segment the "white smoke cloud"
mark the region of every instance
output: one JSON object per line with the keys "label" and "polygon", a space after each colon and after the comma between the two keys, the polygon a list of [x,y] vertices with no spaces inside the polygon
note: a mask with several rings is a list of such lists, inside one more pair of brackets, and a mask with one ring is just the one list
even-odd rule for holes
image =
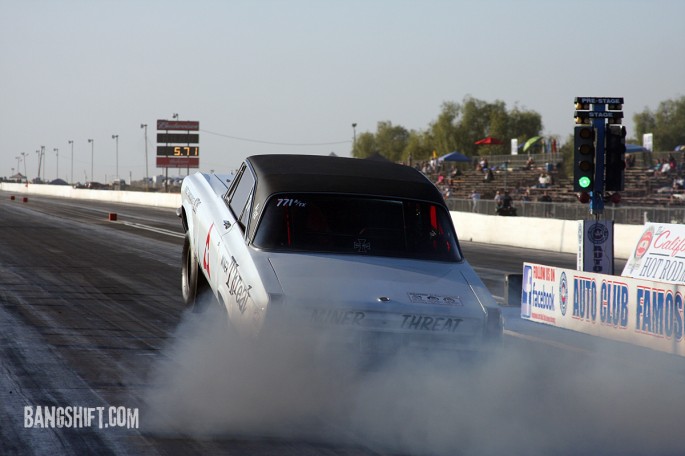
{"label": "white smoke cloud", "polygon": [[276,437],[359,444],[376,450],[408,454],[484,455],[675,454],[681,451],[680,418],[685,402],[681,382],[673,383],[674,374],[615,361],[615,352],[591,355],[531,345],[507,337],[500,350],[481,361],[467,362],[450,353],[399,355],[360,369],[356,367],[363,361],[351,350],[332,350],[314,357],[320,340],[300,327],[286,332],[297,336],[271,344],[235,338],[227,329],[225,313],[210,311],[201,315],[186,313],[161,361],[153,369],[152,387],[147,395],[146,429],[156,433],[196,437],[227,436]]}

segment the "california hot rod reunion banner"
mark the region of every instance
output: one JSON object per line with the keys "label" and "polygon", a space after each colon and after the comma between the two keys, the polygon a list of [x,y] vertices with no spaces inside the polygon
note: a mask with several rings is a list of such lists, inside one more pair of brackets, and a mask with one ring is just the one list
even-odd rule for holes
{"label": "california hot rod reunion banner", "polygon": [[628,277],[652,280],[677,284],[685,284],[685,225],[648,223],[624,269],[622,275]]}

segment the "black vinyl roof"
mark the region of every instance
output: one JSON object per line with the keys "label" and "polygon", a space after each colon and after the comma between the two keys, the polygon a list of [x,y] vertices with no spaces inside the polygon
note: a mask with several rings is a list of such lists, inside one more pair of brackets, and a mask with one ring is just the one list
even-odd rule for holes
{"label": "black vinyl roof", "polygon": [[255,202],[262,203],[271,195],[277,193],[301,193],[306,192],[360,194],[375,196],[429,201],[445,206],[441,193],[422,173],[411,167],[386,161],[328,156],[304,155],[279,155],[257,155],[248,157],[246,161],[253,171],[257,180]]}

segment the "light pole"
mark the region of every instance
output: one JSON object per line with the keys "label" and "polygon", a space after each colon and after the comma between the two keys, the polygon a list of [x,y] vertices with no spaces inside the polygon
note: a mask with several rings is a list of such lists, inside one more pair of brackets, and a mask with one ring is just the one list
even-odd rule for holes
{"label": "light pole", "polygon": [[119,176],[118,155],[118,140],[119,136],[118,134],[114,135],[113,133],[112,138],[113,139],[115,139],[116,143],[116,174],[115,178],[117,181],[117,186],[120,179]]}
{"label": "light pole", "polygon": [[41,150],[36,150],[36,154],[38,155],[39,159],[39,165],[37,177],[37,181],[38,183],[41,179],[41,171],[42,157]]}
{"label": "light pole", "polygon": [[41,146],[41,156],[43,161],[42,168],[43,172],[42,177],[42,182],[45,183],[46,181],[46,162],[47,160],[45,146]]}
{"label": "light pole", "polygon": [[59,149],[57,148],[52,149],[55,151],[56,155],[56,179],[59,179]]}
{"label": "light pole", "polygon": [[73,149],[74,141],[72,140],[68,140],[69,145],[70,143],[71,149],[71,161],[70,180],[70,184],[73,184]]}
{"label": "light pole", "polygon": [[[21,172],[19,170],[20,163],[22,159],[22,157],[18,156],[16,157],[15,157],[17,161],[17,172]],[[22,155],[24,154],[23,152]]]}
{"label": "light pole", "polygon": [[145,153],[145,188],[147,192],[149,190],[149,186],[148,182],[149,178],[148,169],[148,155],[147,134],[147,124],[141,124],[141,128],[145,129],[144,130]]}
{"label": "light pole", "polygon": [[24,177],[25,177],[27,183],[28,185],[28,178],[26,168],[26,160],[27,154],[24,152],[21,153],[21,154],[23,158],[25,173]]}
{"label": "light pole", "polygon": [[356,129],[357,123],[352,123],[353,133],[353,157],[356,151]]}
{"label": "light pole", "polygon": [[94,160],[94,140],[92,139],[88,139],[88,142],[91,143],[91,181],[94,182],[94,168],[93,164]]}

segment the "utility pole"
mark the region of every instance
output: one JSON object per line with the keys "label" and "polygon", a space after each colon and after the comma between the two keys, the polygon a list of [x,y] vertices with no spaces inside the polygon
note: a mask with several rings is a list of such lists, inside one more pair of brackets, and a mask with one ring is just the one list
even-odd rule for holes
{"label": "utility pole", "polygon": [[144,130],[145,153],[145,188],[147,192],[149,189],[149,185],[148,180],[149,182],[148,165],[148,155],[147,134],[147,124],[141,124],[141,128],[145,129]]}
{"label": "utility pole", "polygon": [[56,179],[59,179],[59,149],[57,148],[55,148],[53,149],[56,154]]}
{"label": "utility pole", "polygon": [[353,157],[356,150],[356,129],[357,123],[352,123],[353,133]]}
{"label": "utility pole", "polygon": [[41,152],[40,150],[36,150],[36,154],[38,155],[39,159],[38,169],[37,180],[40,181],[41,172],[42,156]]}
{"label": "utility pole", "polygon": [[88,142],[91,143],[91,181],[94,182],[94,164],[93,166],[94,158],[94,139],[88,139]]}
{"label": "utility pole", "polygon": [[28,184],[28,177],[26,167],[26,161],[27,153],[23,152],[21,154],[23,158],[25,174],[26,183]]}
{"label": "utility pole", "polygon": [[43,165],[43,176],[42,180],[44,184],[45,182],[46,166],[45,147],[46,146],[41,146],[41,156],[45,158],[42,159],[44,160]]}
{"label": "utility pole", "polygon": [[70,178],[70,182],[68,183],[72,184],[74,183],[73,180],[73,147],[74,141],[72,140],[68,140],[68,142],[71,146],[71,163]]}
{"label": "utility pole", "polygon": [[115,178],[117,181],[117,186],[120,186],[119,182],[120,180],[119,171],[118,152],[118,141],[119,135],[117,134],[113,134],[112,137],[116,142],[116,174]]}

